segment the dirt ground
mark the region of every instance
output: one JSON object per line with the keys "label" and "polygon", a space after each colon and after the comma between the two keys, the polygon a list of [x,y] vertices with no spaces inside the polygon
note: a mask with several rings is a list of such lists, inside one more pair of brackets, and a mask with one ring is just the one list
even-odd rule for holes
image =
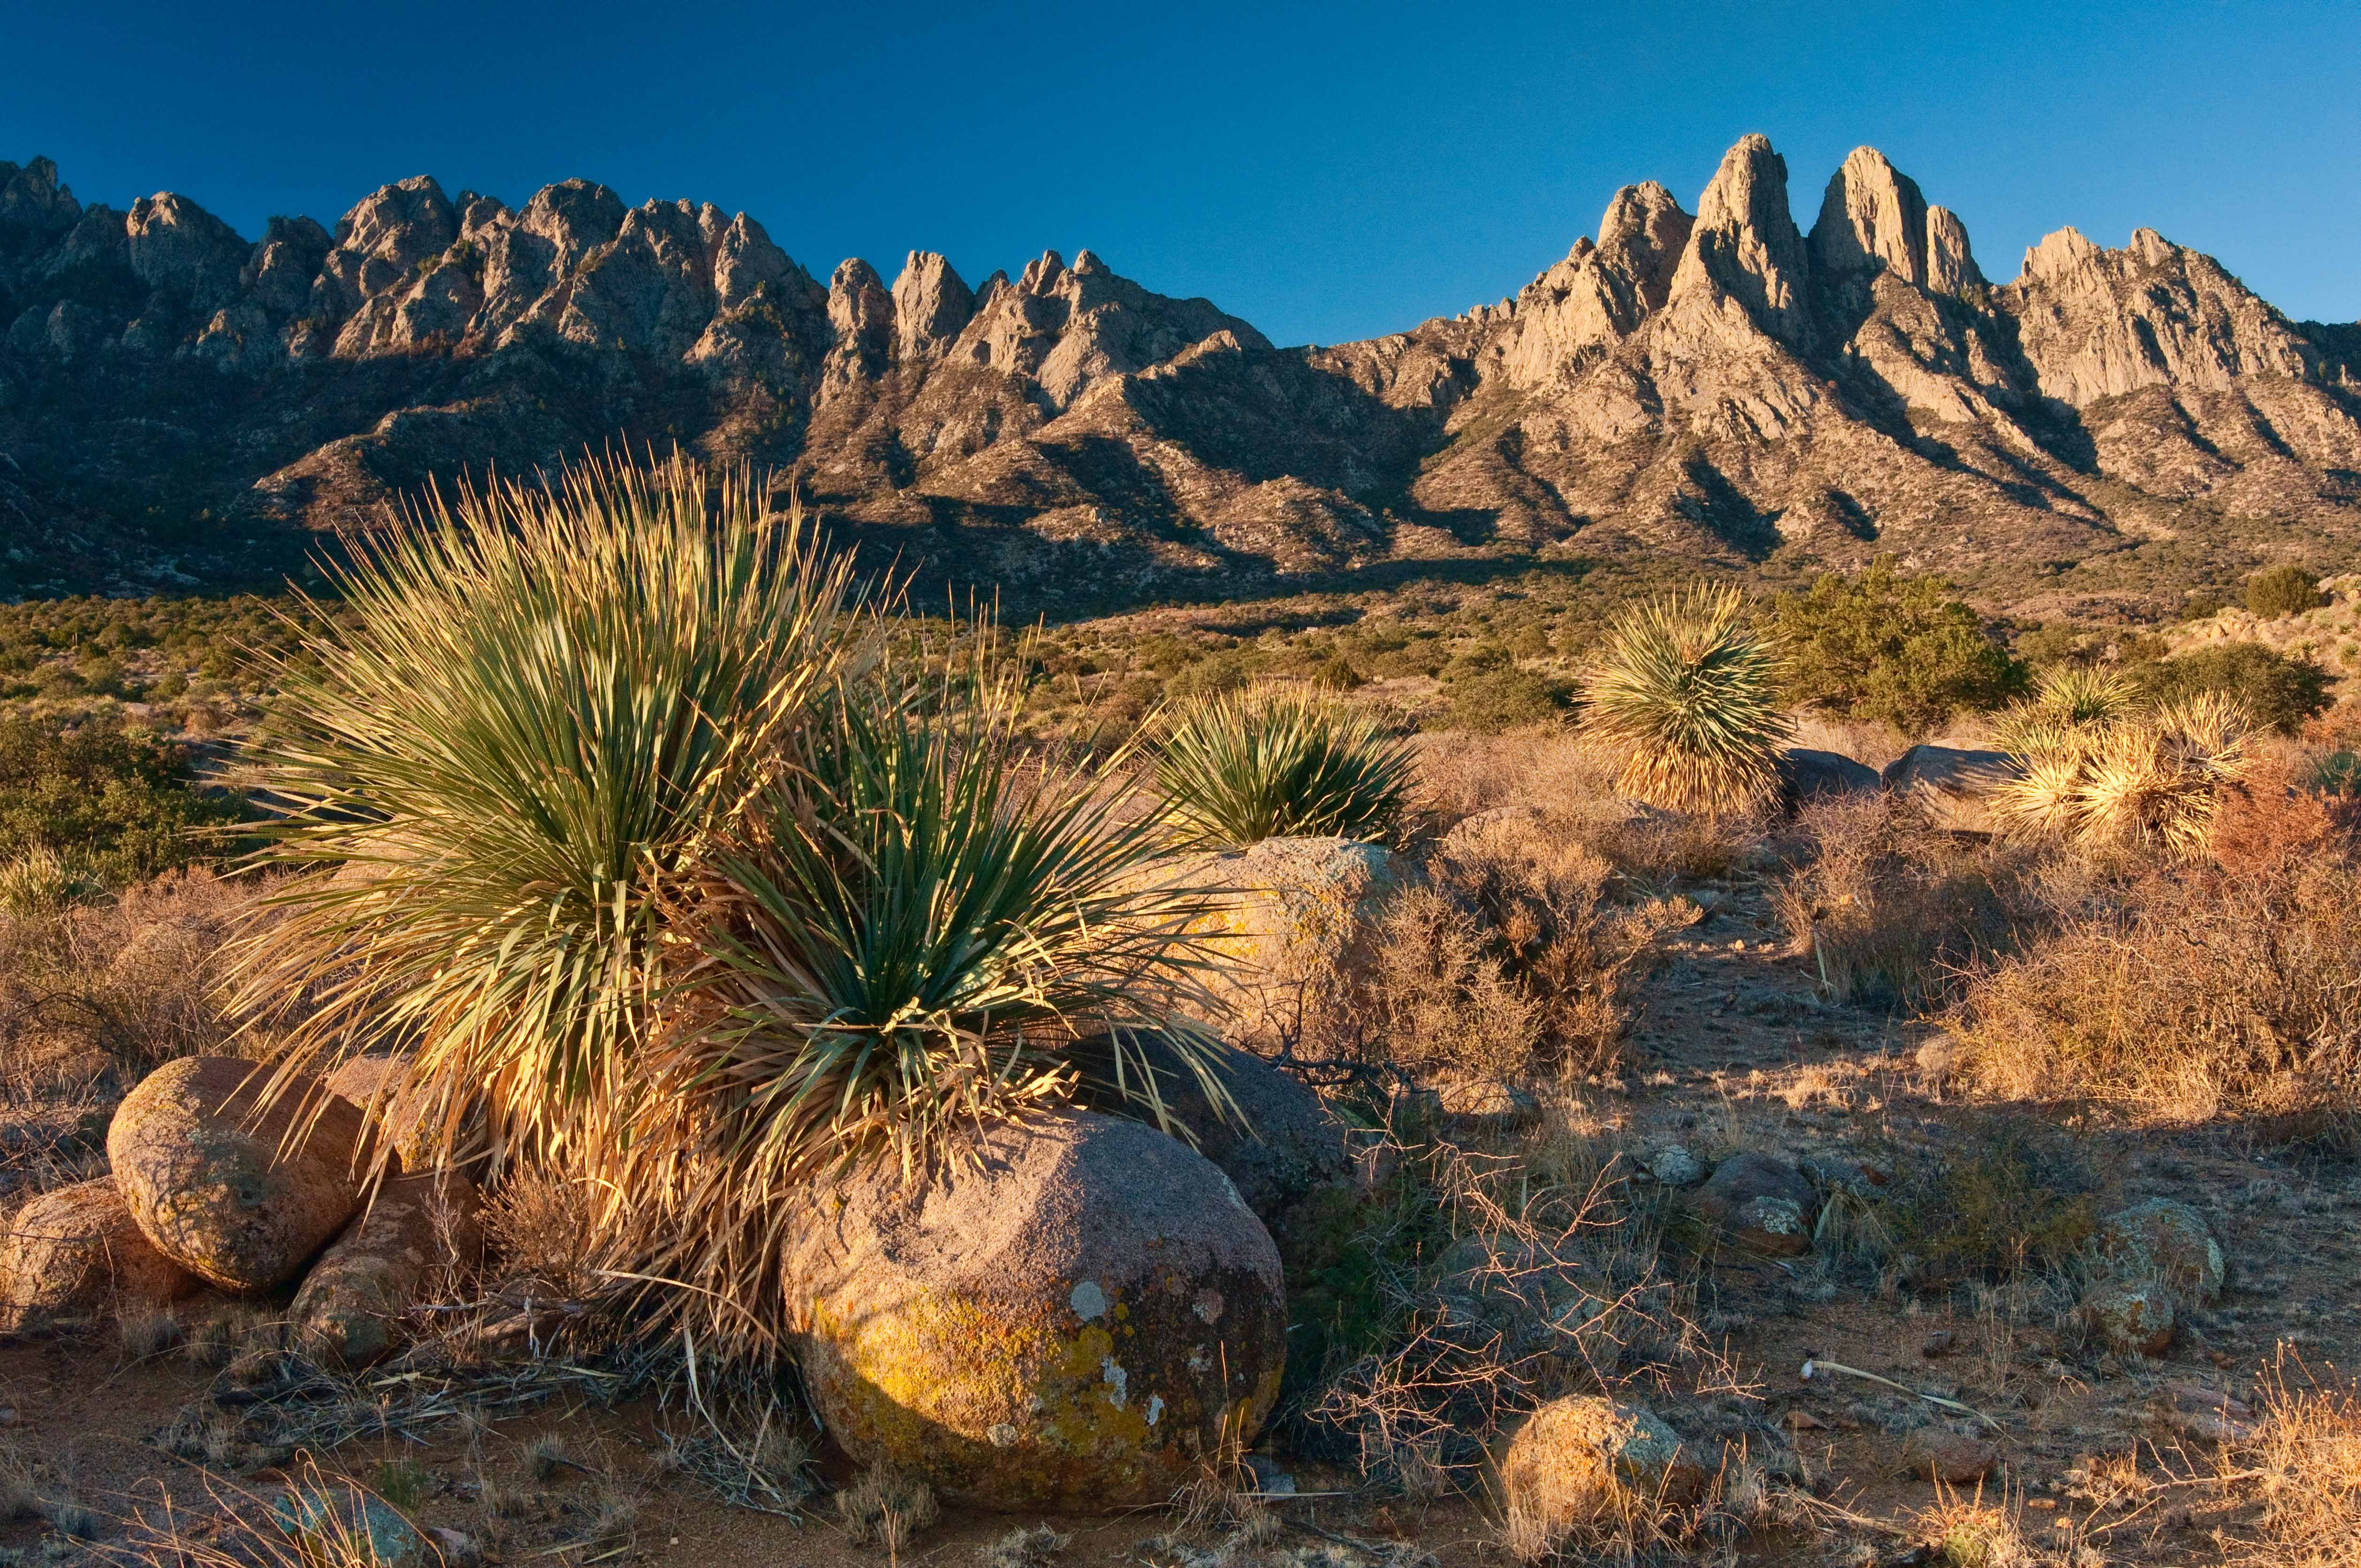
{"label": "dirt ground", "polygon": [[[2061,1563],[2191,1563],[2224,1561],[2238,1519],[2209,1509],[2210,1489],[2175,1480],[2207,1474],[2216,1462],[2185,1416],[2210,1395],[2246,1398],[2282,1356],[2349,1369],[2361,1348],[2361,1186],[2354,1169],[2220,1127],[2165,1135],[2068,1124],[2104,1209],[2155,1195],[2184,1199],[2208,1216],[2229,1260],[2223,1299],[2188,1313],[2163,1359],[2095,1357],[2068,1332],[2070,1300],[2040,1282],[1920,1292],[1806,1258],[1714,1260],[1699,1285],[1704,1326],[1724,1340],[1745,1400],[1825,1475],[1824,1502],[1808,1526],[1750,1538],[1739,1561],[1763,1564],[1925,1563],[1923,1514],[1939,1502],[1936,1486],[1902,1473],[1903,1445],[1937,1416],[1921,1399],[1849,1374],[1800,1375],[1806,1361],[1831,1362],[1952,1398],[1988,1419],[2004,1459],[1982,1493],[2017,1509],[2030,1544]],[[1949,1099],[1916,1058],[1928,1032],[1817,1000],[1804,961],[1785,953],[1761,887],[1743,879],[1706,887],[1717,905],[1648,982],[1620,1082],[1587,1086],[1562,1113],[1640,1157],[1675,1140],[1701,1152],[1741,1145],[1797,1158],[1873,1148],[1896,1164],[1936,1158],[1987,1128],[1999,1109]],[[725,1506],[696,1480],[664,1467],[663,1430],[689,1431],[686,1417],[642,1399],[609,1410],[565,1393],[475,1431],[452,1422],[423,1443],[362,1438],[319,1457],[367,1483],[406,1460],[419,1521],[469,1532],[503,1563],[867,1565],[886,1560],[883,1548],[853,1544],[825,1505],[796,1520]],[[154,1443],[184,1408],[206,1405],[215,1376],[174,1353],[135,1361],[110,1329],[0,1343],[0,1442],[35,1463],[38,1490],[69,1490],[105,1515],[168,1493],[185,1509],[220,1482]],[[1286,1531],[1267,1546],[1304,1564],[1504,1563],[1488,1508],[1466,1500],[1423,1506],[1353,1493],[1347,1478],[1305,1466],[1288,1473],[1296,1497],[1275,1503]],[[1045,1523],[1070,1540],[1050,1563],[1202,1566],[1223,1559],[1164,1539],[1175,1525],[1167,1514],[1045,1520],[950,1512],[898,1555],[911,1563],[971,1563],[1011,1529]],[[63,1558],[44,1521],[0,1522],[0,1562]],[[553,1431],[564,1449],[533,1477],[531,1446]],[[487,1531],[490,1501],[510,1511]]]}

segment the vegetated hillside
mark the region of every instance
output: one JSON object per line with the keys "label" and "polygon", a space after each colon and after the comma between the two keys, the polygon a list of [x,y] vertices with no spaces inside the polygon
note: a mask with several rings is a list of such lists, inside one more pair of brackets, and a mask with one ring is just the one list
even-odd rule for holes
{"label": "vegetated hillside", "polygon": [[891,286],[864,260],[843,261],[824,288],[748,217],[680,201],[628,208],[606,187],[569,180],[515,208],[420,177],[376,191],[334,225],[279,217],[252,243],[178,194],[85,209],[46,159],[0,168],[0,592],[134,591],[275,578],[329,530],[369,521],[390,496],[465,472],[522,472],[611,444],[664,444],[780,466],[823,507],[933,577],[993,585],[1011,606],[1060,612],[1400,578],[1403,561],[1641,557],[1779,574],[1891,552],[1997,603],[2084,618],[2142,613],[2276,558],[2329,567],[2361,557],[2361,328],[2291,323],[2211,259],[2141,229],[2118,251],[2062,229],[2028,252],[2015,281],[1987,281],[1959,219],[1866,147],[1834,173],[1808,233],[1792,220],[1784,160],[1756,135],[1732,148],[1692,214],[1655,182],[1621,189],[1589,237],[1512,299],[1368,342],[1283,349],[1209,302],[1155,295],[1086,251],[968,285],[941,256],[913,252]]}

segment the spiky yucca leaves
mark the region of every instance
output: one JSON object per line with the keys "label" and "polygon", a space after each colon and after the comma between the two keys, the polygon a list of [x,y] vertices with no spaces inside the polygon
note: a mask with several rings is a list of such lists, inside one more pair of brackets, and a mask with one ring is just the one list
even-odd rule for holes
{"label": "spiky yucca leaves", "polygon": [[2053,753],[2070,746],[2070,733],[2111,724],[2136,709],[2137,691],[2126,675],[2097,666],[2064,664],[2041,674],[2034,697],[2004,714],[1994,722],[1993,738],[2000,749],[2026,756]]}
{"label": "spiky yucca leaves", "polygon": [[1191,703],[1173,718],[1156,751],[1153,775],[1180,842],[1205,847],[1246,847],[1269,838],[1302,835],[1384,841],[1395,835],[1408,809],[1415,768],[1410,746],[1374,715],[1326,696],[1267,689]]}
{"label": "spiky yucca leaves", "polygon": [[335,574],[346,627],[309,605],[297,652],[278,669],[277,734],[262,760],[285,814],[262,862],[303,872],[273,899],[286,916],[243,954],[246,993],[256,1005],[315,987],[323,1005],[295,1034],[288,1071],[383,1041],[413,1045],[404,1102],[449,1133],[480,1113],[499,1147],[528,1140],[545,1154],[595,1159],[617,1130],[627,1058],[644,1042],[662,889],[686,872],[865,636],[846,558],[822,550],[796,508],[773,518],[757,480],[743,469],[715,481],[679,457],[651,468],[589,460],[548,485],[468,485],[416,510]]}
{"label": "spiky yucca leaves", "polygon": [[1183,1003],[1202,1010],[1188,928],[1206,914],[1212,894],[1159,885],[1137,873],[1162,847],[1157,823],[1125,817],[1112,773],[1129,758],[1078,771],[1021,760],[1013,689],[981,663],[910,688],[885,678],[836,691],[787,746],[788,765],[720,839],[704,874],[685,890],[683,932],[703,956],[677,980],[669,1025],[645,1062],[653,1087],[638,1138],[659,1168],[675,1147],[696,1150],[679,1191],[678,1224],[660,1225],[653,1272],[690,1288],[682,1304],[711,1303],[711,1332],[743,1345],[752,1324],[774,1322],[786,1191],[843,1160],[884,1157],[917,1175],[960,1160],[966,1135],[997,1118],[1061,1101],[1078,1081],[1069,1053],[1084,1036],[1113,1036],[1118,1087],[1163,1117],[1137,1032],[1158,1028],[1216,1106],[1229,1102],[1210,1065],[1210,1038],[1169,1022]]}
{"label": "spiky yucca leaves", "polygon": [[2117,705],[2106,717],[2078,724],[2037,713],[2014,715],[2002,728],[2003,741],[2018,762],[2018,773],[1995,787],[1993,809],[2005,828],[2024,835],[2068,839],[2086,847],[2154,847],[2184,856],[2204,850],[2223,791],[2246,776],[2254,762],[2252,715],[2235,699],[2217,692],[2147,708]]}
{"label": "spiky yucca leaves", "polygon": [[1585,682],[1583,729],[1622,758],[1619,786],[1626,795],[1662,806],[1705,815],[1741,811],[1770,799],[1778,790],[1777,758],[1793,728],[1776,704],[1782,664],[1773,643],[1747,621],[1743,600],[1733,587],[1702,587],[1642,603],[1617,617]]}

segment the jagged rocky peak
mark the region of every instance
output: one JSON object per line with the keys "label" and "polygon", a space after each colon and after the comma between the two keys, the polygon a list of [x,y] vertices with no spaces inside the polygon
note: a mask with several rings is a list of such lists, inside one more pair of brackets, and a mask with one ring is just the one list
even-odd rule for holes
{"label": "jagged rocky peak", "polygon": [[906,363],[936,359],[945,354],[976,313],[977,298],[946,258],[935,252],[909,251],[904,269],[893,286],[896,356]]}
{"label": "jagged rocky peak", "polygon": [[1645,310],[1660,309],[1669,293],[1672,280],[1697,221],[1660,182],[1652,181],[1620,188],[1601,219],[1597,251],[1599,263],[1631,280]]}
{"label": "jagged rocky peak", "polygon": [[1814,263],[1830,277],[1887,273],[1937,293],[1955,295],[1982,280],[1972,258],[1964,225],[1949,210],[1928,204],[1916,183],[1899,170],[1876,148],[1856,148],[1828,181],[1818,219],[1810,235]]}
{"label": "jagged rocky peak", "polygon": [[83,213],[70,189],[60,181],[54,161],[38,155],[23,167],[0,159],[0,245],[14,248],[49,244],[72,229]]}
{"label": "jagged rocky peak", "polygon": [[1809,342],[1813,334],[1806,294],[1808,263],[1806,246],[1788,207],[1786,163],[1762,134],[1751,132],[1730,149],[1703,193],[1691,237],[1675,275],[1670,296],[1709,305],[1721,297],[1735,300],[1764,332],[1793,345]]}

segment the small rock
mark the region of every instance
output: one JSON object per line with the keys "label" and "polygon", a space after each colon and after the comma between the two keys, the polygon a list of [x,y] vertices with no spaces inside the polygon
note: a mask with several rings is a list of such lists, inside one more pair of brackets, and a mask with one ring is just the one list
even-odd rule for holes
{"label": "small rock", "polygon": [[1656,1179],[1670,1187],[1684,1188],[1695,1186],[1705,1179],[1707,1173],[1701,1162],[1683,1145],[1672,1145],[1657,1152],[1650,1161],[1648,1168]]}
{"label": "small rock", "polygon": [[1998,1464],[2000,1453],[1996,1443],[1953,1432],[1938,1427],[1926,1427],[1914,1431],[1905,1439],[1903,1450],[1904,1468],[1923,1480],[1938,1481],[1947,1486],[1967,1485],[1984,1480]]}
{"label": "small rock", "polygon": [[2157,1275],[2192,1302],[2204,1306],[2218,1299],[2225,1276],[2224,1255],[2202,1215],[2187,1202],[2157,1197],[2108,1215],[2101,1223],[2097,1240],[2102,1252],[2118,1267]]}
{"label": "small rock", "polygon": [[1749,1150],[1724,1159],[1690,1201],[1697,1213],[1724,1230],[1741,1243],[1774,1255],[1792,1255],[1808,1251],[1819,1199],[1811,1182],[1791,1165]]}
{"label": "small rock", "polygon": [[2176,1316],[2171,1295],[2164,1286],[2156,1282],[2114,1280],[2100,1283],[2085,1299],[2081,1309],[2092,1331],[2116,1354],[2160,1355],[2171,1342]]}
{"label": "small rock", "polygon": [[1629,1508],[1694,1502],[1707,1485],[1708,1470],[1686,1451],[1679,1436],[1660,1419],[1644,1409],[1597,1396],[1578,1395],[1560,1398],[1540,1408],[1513,1436],[1500,1465],[1500,1479],[1507,1510],[1534,1536],[1554,1547],[1579,1523]]}
{"label": "small rock", "polygon": [[1928,1359],[1939,1358],[1949,1354],[1953,1348],[1955,1337],[1954,1332],[1949,1330],[1938,1330],[1927,1332],[1921,1346],[1921,1355]]}
{"label": "small rock", "polygon": [[380,1568],[430,1568],[437,1555],[434,1546],[404,1516],[382,1500],[355,1488],[331,1486],[317,1490],[289,1488],[269,1506],[272,1521],[290,1537],[350,1541],[358,1560]]}
{"label": "small rock", "polygon": [[1913,1058],[1917,1069],[1930,1079],[1939,1080],[1949,1078],[1957,1069],[1960,1059],[1959,1043],[1951,1036],[1939,1036],[1923,1042],[1916,1050]]}
{"label": "small rock", "polygon": [[428,1527],[427,1533],[441,1552],[444,1568],[477,1568],[483,1561],[482,1549],[473,1537],[460,1530],[441,1527]]}

